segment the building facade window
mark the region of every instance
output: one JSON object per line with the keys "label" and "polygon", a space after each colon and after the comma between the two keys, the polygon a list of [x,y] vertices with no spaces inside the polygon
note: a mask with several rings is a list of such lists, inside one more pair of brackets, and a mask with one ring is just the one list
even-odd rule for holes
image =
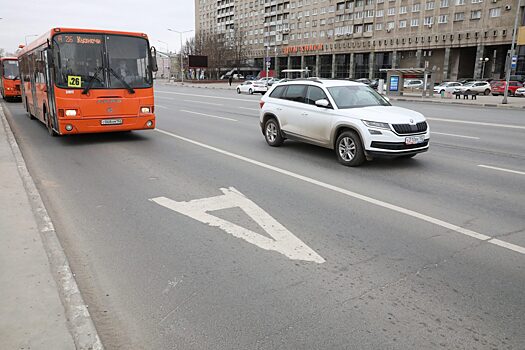
{"label": "building facade window", "polygon": [[464,12],[459,12],[454,14],[454,21],[463,21],[464,19]]}
{"label": "building facade window", "polygon": [[426,5],[426,10],[433,10],[435,7],[435,2],[431,1],[433,2],[427,2]]}
{"label": "building facade window", "polygon": [[438,19],[438,23],[443,24],[448,22],[448,15],[439,15]]}
{"label": "building facade window", "polygon": [[440,0],[440,7],[443,8],[447,8],[449,5],[449,0]]}
{"label": "building facade window", "polygon": [[406,14],[407,12],[407,6],[401,6],[399,9],[399,14]]}
{"label": "building facade window", "polygon": [[472,20],[476,20],[481,18],[481,10],[473,10],[475,11],[471,11],[471,15],[470,19]]}
{"label": "building facade window", "polygon": [[399,28],[406,28],[407,24],[407,21],[406,20],[402,20],[400,21],[399,22]]}
{"label": "building facade window", "polygon": [[489,17],[493,18],[495,17],[499,17],[501,14],[501,8],[497,7],[499,8],[491,8],[489,11]]}
{"label": "building facade window", "polygon": [[411,27],[417,27],[419,24],[419,19],[417,18],[415,18],[411,20]]}
{"label": "building facade window", "polygon": [[419,12],[420,10],[420,4],[418,3],[414,4],[412,6],[412,12]]}
{"label": "building facade window", "polygon": [[455,2],[456,6],[463,5],[465,4],[465,0],[455,0]]}

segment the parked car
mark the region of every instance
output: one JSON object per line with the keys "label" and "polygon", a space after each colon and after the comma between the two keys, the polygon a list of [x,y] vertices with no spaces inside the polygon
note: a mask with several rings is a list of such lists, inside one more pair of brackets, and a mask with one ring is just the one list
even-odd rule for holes
{"label": "parked car", "polygon": [[369,87],[355,82],[336,80],[309,79],[283,82],[273,86],[260,100],[260,127],[269,146],[279,146],[287,139],[293,139],[333,149],[339,162],[347,166],[358,166],[366,160],[376,157],[411,157],[428,150],[430,133],[425,117],[420,113],[407,109],[391,105],[388,100]]}
{"label": "parked car", "polygon": [[465,84],[470,83],[475,81],[477,80],[470,78],[465,79],[459,80],[460,83],[464,85]]}
{"label": "parked car", "polygon": [[525,87],[521,87],[519,88],[515,91],[514,96],[521,97],[525,97]]}
{"label": "parked car", "polygon": [[423,80],[417,79],[408,79],[404,80],[404,86],[405,90],[407,88],[419,89],[423,88],[424,83]]}
{"label": "parked car", "polygon": [[491,92],[491,86],[488,82],[484,81],[474,81],[472,82],[466,83],[463,85],[455,88],[455,92],[465,93],[476,92],[479,94],[489,95]]}
{"label": "parked car", "polygon": [[255,93],[259,93],[263,94],[267,92],[268,91],[268,87],[263,83],[261,83],[257,81],[246,81],[241,84],[239,84],[236,88],[237,93],[240,94],[243,92],[251,94]]}
{"label": "parked car", "polygon": [[441,93],[450,92],[450,93],[454,92],[457,87],[462,86],[462,84],[458,82],[444,82],[440,84],[435,86],[434,87],[433,89],[434,93],[441,94]]}
{"label": "parked car", "polygon": [[272,86],[272,85],[277,83],[281,80],[280,79],[273,77],[272,78],[268,80],[268,86]]}
{"label": "parked car", "polygon": [[[506,81],[499,81],[492,85],[492,95],[496,96],[500,95],[504,95],[504,93],[506,85]],[[508,91],[508,95],[511,96],[515,95],[516,90],[521,87],[523,87],[523,84],[517,81],[509,81]]]}

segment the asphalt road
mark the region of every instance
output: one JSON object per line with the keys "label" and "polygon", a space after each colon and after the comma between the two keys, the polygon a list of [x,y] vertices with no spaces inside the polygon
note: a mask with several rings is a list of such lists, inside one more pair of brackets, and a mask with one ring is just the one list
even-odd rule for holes
{"label": "asphalt road", "polygon": [[[8,103],[8,117],[29,167],[51,215],[106,349],[523,349],[525,333],[525,119],[522,111],[404,103],[395,104],[421,111],[428,117],[432,132],[431,150],[410,160],[376,160],[356,169],[340,166],[330,150],[288,141],[280,148],[267,147],[258,124],[258,96],[237,95],[233,92],[159,85],[156,93],[157,131],[50,138],[43,125],[26,117],[20,104]],[[265,246],[274,237],[278,248]]]}

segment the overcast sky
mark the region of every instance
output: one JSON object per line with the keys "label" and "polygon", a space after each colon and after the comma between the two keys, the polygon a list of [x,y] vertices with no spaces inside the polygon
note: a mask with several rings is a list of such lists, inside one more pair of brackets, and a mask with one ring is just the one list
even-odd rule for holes
{"label": "overcast sky", "polygon": [[[178,50],[180,46],[179,34],[170,32],[166,28],[182,31],[194,29],[194,0],[147,0],[143,1],[129,0],[67,0],[63,1],[37,0],[22,1],[18,0],[0,0],[0,47],[9,52],[13,52],[17,49],[19,44],[24,43],[26,35],[38,34],[39,36],[50,29],[56,27],[66,27],[120,30],[142,32],[149,36],[150,44],[156,46],[159,51],[166,51],[166,45],[157,41],[160,40],[168,43],[170,51]],[[184,39],[193,36],[193,33],[184,34]],[[27,37],[29,43],[37,37]]]}

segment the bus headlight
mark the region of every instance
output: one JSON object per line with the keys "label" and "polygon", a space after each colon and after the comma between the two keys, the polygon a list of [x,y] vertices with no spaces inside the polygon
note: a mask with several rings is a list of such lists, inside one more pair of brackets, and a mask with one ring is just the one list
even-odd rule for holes
{"label": "bus headlight", "polygon": [[65,127],[66,130],[68,131],[72,131],[73,127],[71,124],[67,124]]}
{"label": "bus headlight", "polygon": [[150,107],[141,107],[141,113],[146,114],[151,113],[151,111]]}
{"label": "bus headlight", "polygon": [[68,117],[73,117],[77,116],[77,110],[71,109],[66,109],[65,111],[65,115]]}
{"label": "bus headlight", "polygon": [[146,126],[148,127],[152,127],[153,123],[151,120],[149,120],[146,122]]}

